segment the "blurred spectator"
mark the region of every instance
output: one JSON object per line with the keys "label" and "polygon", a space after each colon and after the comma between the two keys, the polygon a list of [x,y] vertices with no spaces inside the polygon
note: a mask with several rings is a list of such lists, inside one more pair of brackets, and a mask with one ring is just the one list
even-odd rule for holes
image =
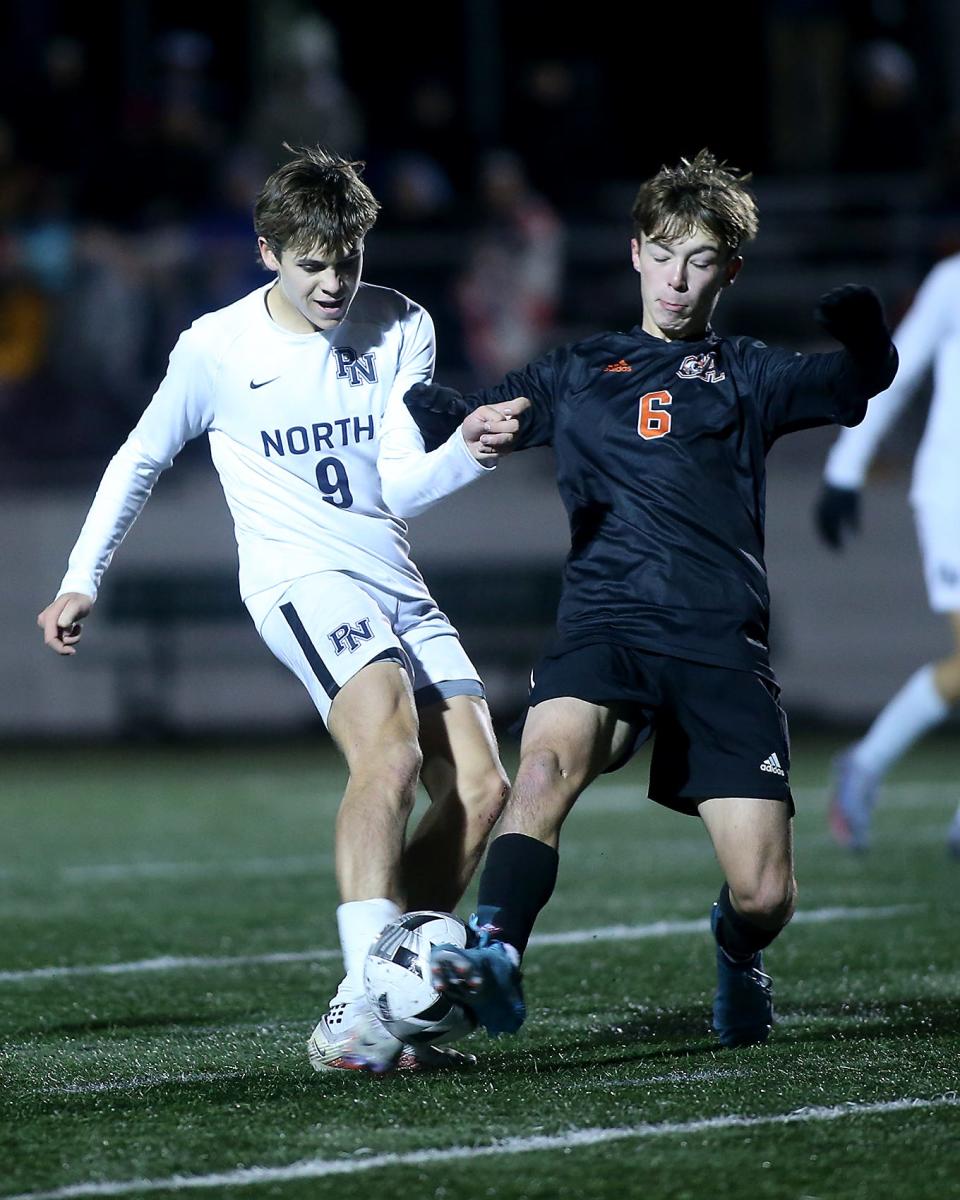
{"label": "blurred spectator", "polygon": [[280,160],[284,142],[296,147],[319,143],[347,156],[362,154],[364,145],[364,125],[360,108],[341,78],[338,38],[333,24],[317,13],[300,13],[290,4],[272,4],[263,17],[266,36],[261,67],[259,102],[255,102],[248,124],[247,140],[259,153],[268,171]]}
{"label": "blurred spectator", "polygon": [[466,352],[478,384],[483,385],[536,357],[543,349],[553,327],[562,282],[563,236],[561,221],[546,201],[532,190],[518,156],[498,150],[489,154],[482,164],[480,186],[480,230],[457,291]]}
{"label": "blurred spectator", "polygon": [[927,146],[926,132],[919,102],[917,65],[909,51],[892,39],[876,38],[855,48],[851,75],[852,91],[848,101],[848,115],[839,166],[848,171],[875,172],[919,169],[924,165]]}

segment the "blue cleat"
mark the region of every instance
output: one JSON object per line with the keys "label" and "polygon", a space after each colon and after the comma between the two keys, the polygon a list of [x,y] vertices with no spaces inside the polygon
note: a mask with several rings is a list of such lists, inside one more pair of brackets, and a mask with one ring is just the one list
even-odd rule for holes
{"label": "blue cleat", "polygon": [[852,751],[848,750],[837,758],[835,765],[834,783],[829,810],[829,826],[836,842],[844,848],[857,852],[864,852],[869,846],[871,817],[880,782],[880,776],[858,764],[855,760]]}
{"label": "blue cleat", "polygon": [[489,928],[477,929],[471,917],[471,926],[477,934],[476,944],[466,948],[448,944],[435,945],[431,954],[432,978],[436,989],[473,1012],[478,1022],[489,1034],[516,1033],[524,1022],[526,1013],[522,990],[518,955],[514,948],[494,938]]}
{"label": "blue cleat", "polygon": [[[722,1046],[730,1048],[766,1043],[773,1024],[772,978],[763,971],[762,951],[758,951],[749,959],[742,961],[732,959],[717,942],[716,952],[718,983],[713,1005],[713,1028]],[[716,938],[721,916],[719,905],[714,905],[711,915],[711,927]]]}
{"label": "blue cleat", "polygon": [[949,856],[960,862],[960,810],[958,810],[949,828],[947,838],[947,849]]}

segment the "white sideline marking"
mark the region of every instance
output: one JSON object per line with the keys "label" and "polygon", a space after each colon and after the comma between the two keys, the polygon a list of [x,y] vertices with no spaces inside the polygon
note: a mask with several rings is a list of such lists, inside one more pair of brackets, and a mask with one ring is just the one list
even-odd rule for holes
{"label": "white sideline marking", "polygon": [[[0,983],[12,983],[33,980],[94,975],[114,975],[182,969],[210,969],[252,965],[274,965],[329,960],[341,957],[339,949],[316,949],[299,952],[282,952],[259,955],[211,957],[168,956],[122,963],[43,967],[25,970],[0,971]],[[577,945],[594,941],[617,940],[637,940],[708,931],[709,923],[704,917],[695,919],[659,921],[650,924],[631,926],[621,924],[591,929],[534,935],[529,942],[534,946]],[[922,909],[923,905],[894,905],[882,907],[830,907],[796,913],[792,923],[823,923],[841,920],[883,919]]]}
{"label": "white sideline marking", "polygon": [[76,1184],[49,1191],[3,1196],[0,1200],[68,1200],[90,1196],[116,1196],[134,1192],[233,1187],[280,1183],[362,1173],[389,1167],[426,1166],[453,1161],[532,1152],[563,1151],[623,1140],[706,1133],[722,1130],[830,1121],[847,1117],[858,1117],[959,1106],[960,1099],[955,1092],[932,1099],[914,1098],[864,1104],[848,1103],[830,1107],[805,1107],[786,1113],[763,1116],[732,1115],[681,1122],[646,1123],[619,1127],[575,1129],[563,1134],[508,1138],[483,1146],[457,1146],[404,1153],[385,1153],[362,1158],[308,1159],[282,1167],[253,1167],[203,1175],[175,1175],[164,1178]]}
{"label": "white sideline marking", "polygon": [[130,1091],[167,1085],[172,1083],[183,1084],[210,1082],[220,1082],[232,1079],[241,1079],[245,1077],[245,1072],[233,1070],[217,1072],[177,1072],[166,1074],[143,1075],[120,1081],[97,1082],[42,1088],[39,1094],[50,1095],[68,1094],[72,1095],[102,1093],[116,1091]]}
{"label": "white sideline marking", "polygon": [[158,861],[70,866],[60,867],[59,874],[64,881],[73,883],[122,881],[141,878],[167,878],[246,875],[273,875],[278,872],[291,873],[306,873],[316,870],[326,870],[332,865],[333,857],[328,855],[265,857],[230,860]]}
{"label": "white sideline marking", "polygon": [[[709,928],[709,922],[705,917],[686,920],[667,920],[639,926],[613,925],[590,930],[568,931],[552,934],[532,935],[530,945],[568,945],[585,943],[595,940],[636,940],[669,936],[680,934],[706,932]],[[843,920],[881,919],[895,916],[919,909],[923,905],[894,905],[868,908],[832,907],[798,912],[793,918],[791,924],[815,924]]]}
{"label": "white sideline marking", "polygon": [[0,972],[0,983],[42,979],[97,975],[114,975],[184,969],[210,969],[252,965],[270,965],[319,961],[341,958],[340,949],[316,949],[302,952],[281,952],[261,955],[210,957],[167,956],[121,963],[47,967],[30,970]]}

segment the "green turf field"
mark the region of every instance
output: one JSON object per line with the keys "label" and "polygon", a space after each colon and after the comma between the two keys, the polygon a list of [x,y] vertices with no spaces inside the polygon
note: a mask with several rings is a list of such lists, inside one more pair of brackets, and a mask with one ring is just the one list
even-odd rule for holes
{"label": "green turf field", "polygon": [[794,924],[768,954],[780,1022],[768,1047],[719,1053],[708,1030],[714,956],[705,918],[721,880],[701,826],[644,801],[645,760],[598,783],[582,800],[565,828],[559,887],[525,959],[529,1021],[516,1039],[469,1038],[482,1063],[470,1076],[317,1076],[306,1063],[305,1040],[339,978],[330,844],[342,770],[327,748],[303,745],[0,751],[0,905],[2,909],[0,1199],[183,1194],[295,1200],[381,1196],[411,1198],[640,1197],[945,1200],[960,1194],[960,864],[947,859],[942,838],[960,794],[955,733],[911,755],[890,780],[870,856],[855,860],[834,847],[825,831],[823,789],[834,744],[800,738],[793,754],[801,908]]}

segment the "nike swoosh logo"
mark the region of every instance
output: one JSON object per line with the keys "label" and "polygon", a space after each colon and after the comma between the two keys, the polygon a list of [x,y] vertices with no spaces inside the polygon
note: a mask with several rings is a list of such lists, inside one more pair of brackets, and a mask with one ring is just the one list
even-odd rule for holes
{"label": "nike swoosh logo", "polygon": [[257,389],[275,381],[279,376],[259,382],[251,380],[249,384],[250,389]]}

